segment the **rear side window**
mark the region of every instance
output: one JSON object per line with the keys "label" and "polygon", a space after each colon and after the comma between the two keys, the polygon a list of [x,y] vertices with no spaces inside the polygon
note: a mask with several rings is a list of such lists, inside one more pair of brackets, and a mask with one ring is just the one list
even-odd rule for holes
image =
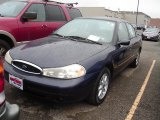
{"label": "rear side window", "polygon": [[71,19],[73,19],[79,17],[83,16],[82,15],[80,11],[81,10],[79,10],[75,8],[67,8],[69,15],[70,13]]}
{"label": "rear side window", "polygon": [[49,21],[56,21],[54,22],[59,21],[66,21],[66,20],[65,16],[61,7],[54,5],[46,5],[46,20]]}
{"label": "rear side window", "polygon": [[45,9],[43,4],[32,4],[27,11],[28,12],[36,12],[37,14],[37,19],[31,21],[39,21],[40,22],[45,21],[45,16],[46,18],[45,13]]}
{"label": "rear side window", "polygon": [[127,27],[129,31],[130,37],[133,38],[136,36],[134,28],[129,24],[127,22]]}
{"label": "rear side window", "polygon": [[129,40],[129,37],[127,28],[125,24],[126,23],[120,23],[119,26],[118,33],[119,41],[125,41]]}

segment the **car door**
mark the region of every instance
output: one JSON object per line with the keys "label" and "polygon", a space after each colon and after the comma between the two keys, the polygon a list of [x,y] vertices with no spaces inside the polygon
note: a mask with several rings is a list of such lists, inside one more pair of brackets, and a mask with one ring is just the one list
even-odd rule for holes
{"label": "car door", "polygon": [[52,33],[52,32],[56,30],[66,23],[67,23],[67,19],[66,18],[63,10],[61,6],[51,4],[47,4],[45,7],[46,11],[46,18],[48,30],[48,35]]}
{"label": "car door", "polygon": [[[35,4],[31,4],[31,5],[27,10],[26,12],[36,12],[37,14],[37,19],[25,21],[25,22],[23,21],[19,23],[21,34],[28,34],[28,38],[27,39],[28,41],[33,40],[40,38],[46,37],[48,34],[48,30],[47,30],[48,28],[46,22],[47,24],[46,20],[46,16],[45,11],[44,4],[40,4],[34,3]],[[27,33],[22,31],[26,31],[27,29]],[[26,40],[26,38],[23,38],[23,40]]]}
{"label": "car door", "polygon": [[118,37],[117,42],[115,46],[116,46],[116,48],[114,56],[114,68],[117,73],[121,71],[127,66],[128,66],[129,61],[131,54],[130,55],[131,48],[131,44],[127,45],[122,45],[118,43],[123,42],[130,41],[129,35],[128,32],[126,25],[124,22],[120,22],[122,23],[119,23],[118,30],[117,35],[118,33]]}

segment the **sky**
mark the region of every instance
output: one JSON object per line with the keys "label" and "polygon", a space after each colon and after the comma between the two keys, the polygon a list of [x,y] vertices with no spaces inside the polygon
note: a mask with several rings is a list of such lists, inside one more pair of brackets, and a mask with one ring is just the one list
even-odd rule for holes
{"label": "sky", "polygon": [[[137,6],[138,0],[57,0],[56,1],[64,2],[64,3],[68,2],[68,3],[72,2],[76,2],[80,3],[76,6],[79,7],[104,7],[108,9],[114,10],[118,11],[116,10],[120,9],[120,11],[135,11],[137,10]],[[160,18],[160,0],[139,0],[140,4],[139,5],[139,10],[140,12],[144,12],[145,13],[153,18]]]}

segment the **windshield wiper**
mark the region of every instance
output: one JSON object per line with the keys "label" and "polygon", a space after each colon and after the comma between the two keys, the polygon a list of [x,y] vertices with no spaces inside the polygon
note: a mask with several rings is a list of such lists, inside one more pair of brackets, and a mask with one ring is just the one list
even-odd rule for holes
{"label": "windshield wiper", "polygon": [[91,40],[90,39],[86,39],[85,41],[96,44],[103,45],[102,43]]}
{"label": "windshield wiper", "polygon": [[84,42],[97,44],[101,45],[103,44],[89,39],[78,36],[64,36],[68,38],[75,39],[77,41],[79,41]]}
{"label": "windshield wiper", "polygon": [[52,35],[64,38],[65,39],[69,39],[74,41],[78,41],[77,40],[69,36],[65,36],[55,33],[53,34]]}
{"label": "windshield wiper", "polygon": [[60,37],[64,37],[65,36],[55,33],[53,34],[52,35]]}
{"label": "windshield wiper", "polygon": [[76,41],[77,41],[77,40],[71,37],[65,36],[55,33],[51,35],[57,36],[62,38],[71,40]]}

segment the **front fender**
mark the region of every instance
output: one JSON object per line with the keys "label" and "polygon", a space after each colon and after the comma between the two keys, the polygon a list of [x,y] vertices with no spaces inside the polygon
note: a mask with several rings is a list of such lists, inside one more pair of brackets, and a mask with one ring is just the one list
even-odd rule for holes
{"label": "front fender", "polygon": [[16,45],[17,47],[17,43],[16,40],[12,34],[6,31],[2,30],[0,30],[0,34],[4,35],[10,38],[12,41],[15,47]]}
{"label": "front fender", "polygon": [[114,50],[113,48],[109,49],[111,48],[107,49],[109,48],[106,49],[103,51],[85,60],[80,62],[79,64],[81,64],[86,70],[88,75],[89,74],[99,72],[101,72],[102,68],[103,69],[108,65],[112,65],[112,51]]}

